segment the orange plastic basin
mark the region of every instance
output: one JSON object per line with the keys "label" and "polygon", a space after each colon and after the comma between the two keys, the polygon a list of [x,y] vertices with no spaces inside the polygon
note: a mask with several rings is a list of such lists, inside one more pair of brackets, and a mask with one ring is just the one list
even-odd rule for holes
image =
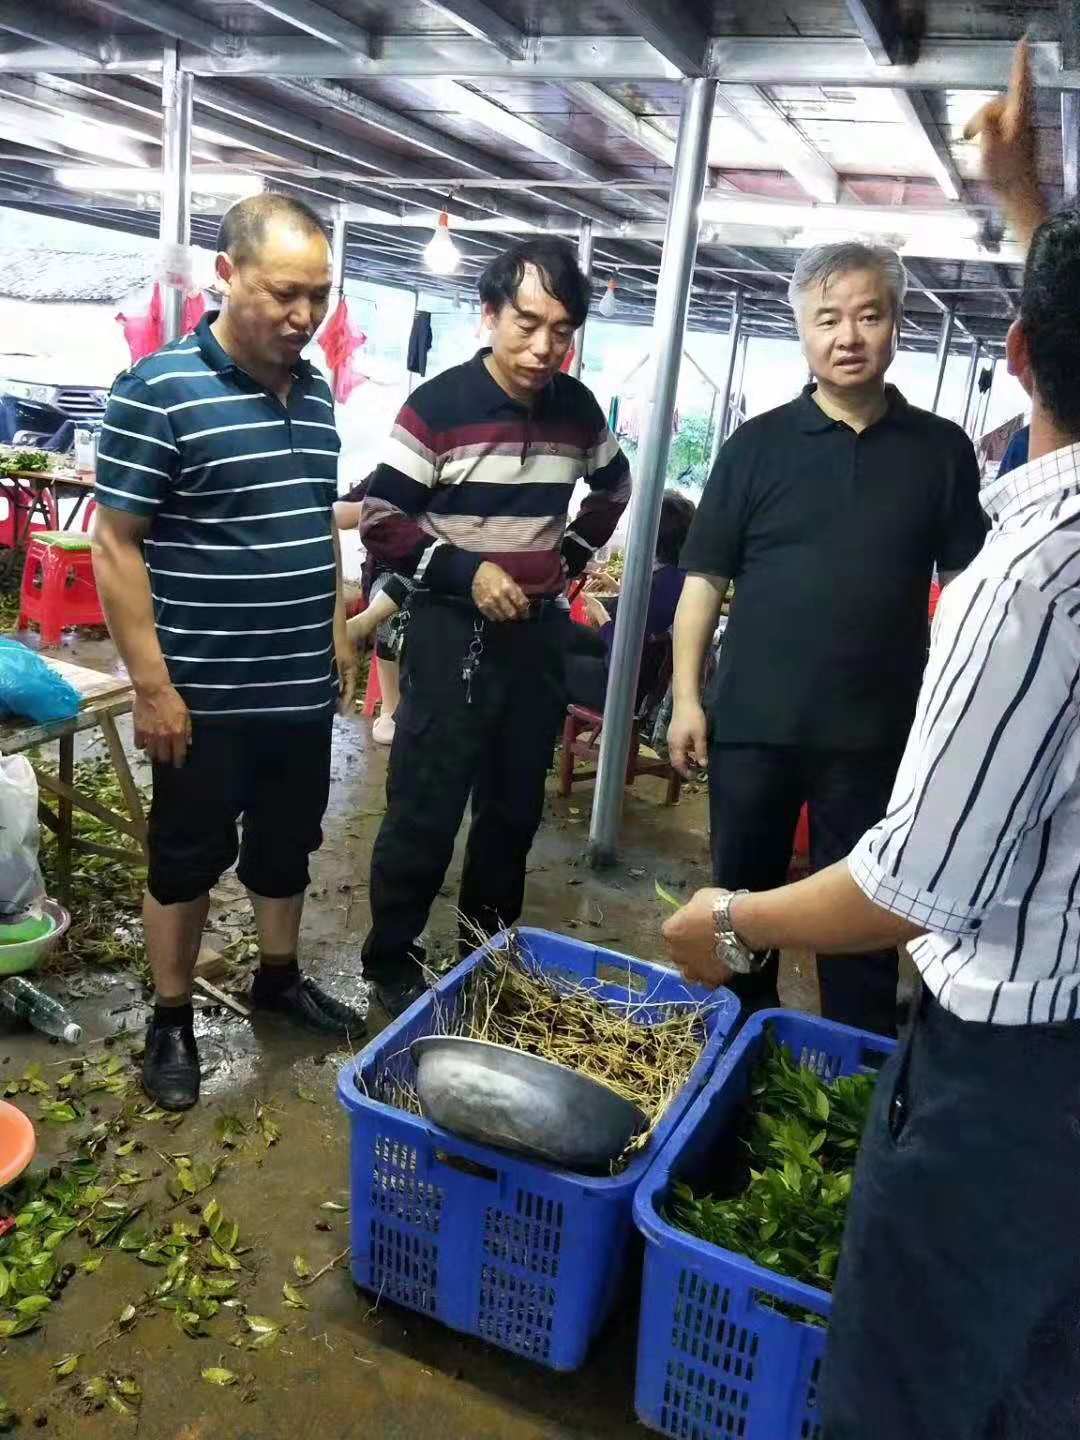
{"label": "orange plastic basin", "polygon": [[36,1151],[36,1138],[34,1128],[29,1118],[18,1108],[6,1102],[0,1101],[0,1187],[8,1184],[18,1177],[28,1166]]}

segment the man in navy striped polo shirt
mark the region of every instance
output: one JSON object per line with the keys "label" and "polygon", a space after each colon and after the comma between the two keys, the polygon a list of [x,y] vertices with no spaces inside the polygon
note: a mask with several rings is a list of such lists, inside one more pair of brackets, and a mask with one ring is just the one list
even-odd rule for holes
{"label": "man in navy striped polo shirt", "polygon": [[[526,858],[542,814],[545,779],[564,702],[563,661],[570,625],[562,595],[568,575],[578,574],[594,551],[609,539],[630,495],[630,468],[589,389],[559,370],[588,309],[589,287],[566,241],[538,237],[518,244],[491,262],[478,285],[492,347],[421,386],[400,413],[365,499],[359,528],[365,545],[380,563],[397,569],[417,547],[434,543],[409,624],[388,782],[388,808],[374,849],[370,889],[372,927],[364,947],[364,969],[389,1013],[401,1011],[419,983],[420,936],[446,871],[469,796],[473,812],[459,902],[466,945],[473,926],[490,933],[517,920],[522,906]],[[591,491],[569,529],[568,510],[575,485],[583,478]]]}
{"label": "man in navy striped polo shirt", "polygon": [[154,775],[144,926],[156,994],[142,1072],[146,1091],[165,1109],[193,1106],[200,1090],[190,986],[213,885],[238,857],[237,818],[244,817],[238,872],[252,899],[261,954],[252,1003],[333,1033],[362,1034],[363,1019],[300,975],[296,956],[309,856],[319,845],[329,786],[332,719],[340,688],[343,707],[351,708],[357,667],[346,637],[337,542],[332,522],[340,444],[329,386],[301,354],[326,314],[331,288],[331,252],[321,220],[305,206],[282,196],[258,196],[235,205],[222,222],[216,271],[226,304],[188,336],[147,358],[117,380],[109,400],[99,449],[93,562],[108,624],[135,688],[134,735],[153,760]]}

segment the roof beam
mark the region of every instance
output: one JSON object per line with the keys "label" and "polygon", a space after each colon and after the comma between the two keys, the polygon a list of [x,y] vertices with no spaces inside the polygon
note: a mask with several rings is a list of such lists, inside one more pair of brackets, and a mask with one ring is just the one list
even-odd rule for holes
{"label": "roof beam", "polygon": [[822,203],[833,204],[839,198],[841,183],[839,175],[781,110],[774,100],[759,87],[740,85],[722,85],[717,92],[718,102],[746,130],[775,154],[781,167],[814,199]]}
{"label": "roof beam", "polygon": [[567,81],[561,87],[565,93],[585,110],[604,121],[610,128],[628,138],[669,167],[674,167],[676,142],[651,122],[635,114],[596,84],[582,81]]}
{"label": "roof beam", "polygon": [[421,0],[427,7],[441,14],[474,38],[489,43],[507,57],[513,59],[522,59],[525,54],[526,40],[522,32],[498,15],[482,0]]}
{"label": "roof beam", "polygon": [[[894,89],[893,96],[899,113],[919,147],[928,170],[949,201],[961,202],[968,213],[977,214],[970,202],[965,183],[958,170],[948,145],[932,116],[926,96],[920,89],[909,93]],[[847,0],[848,10],[877,66],[887,70],[903,60],[917,58],[919,46],[916,38],[904,33],[904,13],[895,0]]]}
{"label": "roof beam", "polygon": [[229,47],[230,37],[216,26],[164,0],[94,0],[98,5],[114,14],[139,23],[174,39],[211,51],[224,51]]}
{"label": "roof beam", "polygon": [[371,38],[367,31],[312,0],[248,0],[252,5],[318,40],[341,48],[354,54],[365,55],[370,54]]}
{"label": "roof beam", "polygon": [[[406,139],[431,153],[460,165],[485,178],[499,178],[499,161],[479,148],[331,82],[296,79],[275,82],[281,89],[316,100],[397,137]],[[618,223],[618,217],[611,211],[575,196],[569,200],[549,191],[540,196],[530,191],[526,181],[521,187],[522,193],[542,202],[558,204],[604,223]],[[515,207],[508,197],[490,207],[508,214],[521,214],[521,207]],[[400,169],[400,164],[391,163],[387,168],[392,171]],[[465,94],[472,94],[461,87],[456,87]],[[602,183],[606,186],[609,178],[605,175]]]}
{"label": "roof beam", "polygon": [[697,77],[704,73],[708,36],[704,26],[697,22],[684,0],[614,0],[614,9],[680,73]]}
{"label": "roof beam", "polygon": [[42,10],[40,6],[23,3],[19,0],[0,0],[0,29],[30,41],[39,42],[45,45],[65,47],[81,58],[99,62],[101,57],[101,36],[95,38],[92,32],[60,17]]}
{"label": "roof beam", "polygon": [[[208,53],[182,44],[181,65],[199,75],[288,75],[364,79],[445,77],[482,82],[513,77],[542,81],[589,80],[598,82],[671,80],[671,66],[646,42],[634,36],[545,36],[530,38],[526,60],[508,60],[487,44],[469,37],[386,36],[379,39],[378,54],[369,60],[300,36],[252,37],[226,36],[228,53]],[[914,64],[878,67],[860,38],[809,39],[725,37],[710,42],[708,72],[723,83],[916,89],[1001,90],[1007,87],[1015,47],[1012,41],[961,40],[925,42]],[[74,30],[62,41],[49,21],[46,43],[0,48],[0,69],[10,71],[103,72],[147,74],[161,72],[162,48],[154,37],[129,36],[103,40],[99,32]],[[1080,90],[1080,65],[1062,70],[1060,44],[1038,40],[1029,46],[1036,83],[1057,90]],[[84,45],[96,61],[70,47],[73,39]],[[45,30],[46,20],[34,18],[35,28]]]}
{"label": "roof beam", "polygon": [[0,99],[0,131],[22,144],[34,145],[36,136],[76,153],[151,171],[161,162],[159,154],[154,148],[104,125],[86,123],[85,117],[70,116],[38,108],[19,99]]}

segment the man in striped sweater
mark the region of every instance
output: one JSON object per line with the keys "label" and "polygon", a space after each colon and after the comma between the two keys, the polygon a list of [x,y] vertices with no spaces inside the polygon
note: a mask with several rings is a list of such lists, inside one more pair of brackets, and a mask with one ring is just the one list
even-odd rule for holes
{"label": "man in striped sweater", "polygon": [[[332,999],[298,971],[297,946],[310,853],[319,847],[330,778],[331,727],[340,684],[342,705],[351,710],[357,663],[346,636],[337,540],[332,523],[340,445],[329,385],[301,354],[326,315],[331,288],[330,248],[321,220],[307,207],[283,196],[257,196],[232,207],[222,224],[216,270],[226,307],[119,378],[109,398],[98,457],[93,565],[108,625],[135,688],[134,737],[154,763],[144,926],[156,993],[143,1067],[144,1088],[166,1110],[188,1109],[199,1097],[199,1070],[190,996],[212,886],[239,856],[238,873],[252,900],[262,957],[252,993],[253,1005],[345,1037],[364,1033],[362,1016]],[[237,819],[243,816],[243,843],[238,848]]]}
{"label": "man in striped sweater", "polygon": [[[492,346],[420,387],[398,416],[365,500],[359,528],[364,544],[380,563],[395,569],[422,543],[434,544],[412,611],[403,663],[403,691],[388,775],[388,808],[373,853],[370,893],[373,923],[364,948],[364,969],[389,1014],[400,1013],[420,986],[421,933],[448,866],[466,804],[472,796],[472,818],[459,901],[465,940],[473,926],[490,933],[517,920],[522,907],[526,858],[542,814],[544,785],[564,700],[563,657],[570,622],[562,595],[567,581],[608,540],[630,496],[630,469],[591,392],[560,369],[588,309],[589,287],[570,246],[563,240],[535,237],[494,258],[480,278],[479,292]],[[591,490],[568,529],[568,508],[579,479]]]}

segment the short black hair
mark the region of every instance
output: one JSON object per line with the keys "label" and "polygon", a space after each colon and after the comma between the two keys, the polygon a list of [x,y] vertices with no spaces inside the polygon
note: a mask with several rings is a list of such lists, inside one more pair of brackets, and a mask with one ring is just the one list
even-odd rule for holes
{"label": "short black hair", "polygon": [[696,512],[696,506],[688,497],[678,491],[666,490],[663,495],[656,547],[656,558],[662,564],[677,565],[685,541]]}
{"label": "short black hair", "polygon": [[256,258],[265,242],[269,225],[278,219],[306,234],[321,234],[329,243],[331,234],[325,222],[311,206],[293,197],[272,193],[265,193],[241,199],[227,211],[220,224],[217,248],[237,264],[247,263]]}
{"label": "short black hair", "polygon": [[1020,322],[1026,338],[1034,381],[1039,397],[1058,426],[1070,436],[1080,436],[1080,209],[1072,208],[1050,217],[1037,231],[1029,250],[1020,305]]}
{"label": "short black hair", "polygon": [[591,287],[580,267],[574,247],[565,239],[548,236],[535,236],[522,240],[494,258],[479,276],[478,287],[481,302],[498,313],[505,304],[514,302],[528,266],[536,268],[544,290],[564,306],[576,329],[585,322],[591,298]]}

